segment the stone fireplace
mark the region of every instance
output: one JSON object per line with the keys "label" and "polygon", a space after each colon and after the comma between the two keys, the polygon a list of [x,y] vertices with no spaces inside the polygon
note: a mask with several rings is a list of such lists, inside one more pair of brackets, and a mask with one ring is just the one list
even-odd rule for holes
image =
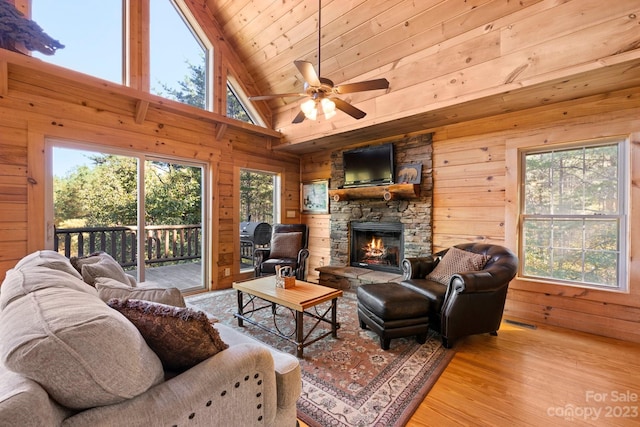
{"label": "stone fireplace", "polygon": [[[330,227],[330,266],[319,267],[321,285],[323,282],[323,273],[335,275],[342,269],[346,269],[350,284],[347,288],[357,286],[357,276],[362,272],[373,272],[376,276],[372,281],[383,278],[401,275],[400,264],[403,257],[411,257],[431,254],[432,244],[432,158],[431,133],[393,141],[395,166],[397,171],[398,166],[411,163],[418,163],[422,165],[419,196],[410,198],[393,198],[387,199],[383,197],[361,198],[349,198],[339,201],[331,200],[330,205],[331,222]],[[398,247],[397,264],[396,269],[387,269],[379,263],[352,260],[352,254],[361,250],[361,244],[353,242],[351,231],[352,225],[361,224],[377,224],[382,227],[399,227],[401,231],[401,240],[391,245]],[[338,150],[331,154],[331,175],[330,188],[335,190],[343,186],[344,180],[342,160],[342,151]]]}
{"label": "stone fireplace", "polygon": [[359,222],[352,221],[350,224],[350,265],[355,267],[368,268],[374,270],[399,273],[401,270],[401,262],[403,258],[403,227],[402,223]]}

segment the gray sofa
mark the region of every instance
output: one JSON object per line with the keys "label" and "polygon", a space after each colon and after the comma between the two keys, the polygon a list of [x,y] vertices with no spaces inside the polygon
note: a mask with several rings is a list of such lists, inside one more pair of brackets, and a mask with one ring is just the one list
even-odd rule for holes
{"label": "gray sofa", "polygon": [[221,324],[213,325],[228,348],[179,373],[171,375],[164,371],[162,362],[147,344],[137,328],[124,315],[108,306],[98,295],[98,291],[83,281],[83,277],[66,258],[52,251],[39,251],[24,258],[8,273],[0,289],[0,426],[248,426],[296,426],[296,402],[301,392],[301,372],[297,358],[268,347]]}

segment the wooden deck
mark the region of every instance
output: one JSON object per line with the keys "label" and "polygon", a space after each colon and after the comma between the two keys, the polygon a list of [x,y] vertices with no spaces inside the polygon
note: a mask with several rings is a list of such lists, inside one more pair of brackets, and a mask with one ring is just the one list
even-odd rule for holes
{"label": "wooden deck", "polygon": [[[145,282],[152,282],[162,287],[174,287],[178,288],[182,291],[204,289],[204,281],[202,275],[202,267],[200,262],[192,262],[166,266],[153,266],[145,268]],[[129,274],[137,278],[137,269],[125,271]]]}

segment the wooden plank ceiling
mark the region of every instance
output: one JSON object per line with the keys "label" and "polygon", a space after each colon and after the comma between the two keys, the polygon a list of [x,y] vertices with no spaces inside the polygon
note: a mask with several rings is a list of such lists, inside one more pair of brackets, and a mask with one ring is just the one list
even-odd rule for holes
{"label": "wooden plank ceiling", "polygon": [[[607,5],[595,0],[564,1],[526,0],[515,2],[492,0],[396,0],[322,0],[321,19],[321,75],[338,84],[385,77],[392,83],[389,89],[340,96],[368,113],[366,118],[358,121],[341,112],[329,123],[306,121],[299,125],[290,124],[304,98],[277,98],[267,103],[274,114],[274,128],[284,135],[280,144],[274,144],[274,148],[301,154],[405,133],[429,130],[452,123],[640,86],[640,50],[637,44],[637,21],[632,0],[623,0]],[[306,60],[318,66],[318,0],[201,0],[210,11],[227,41],[254,80],[250,86],[258,92],[247,95],[302,92],[304,81],[292,61]],[[594,58],[573,58],[563,51],[553,56],[553,44],[586,42],[589,34],[594,36]],[[494,69],[500,84],[482,86],[482,76],[472,76],[476,69],[478,73]],[[601,38],[612,31],[620,31],[605,50]],[[558,27],[544,31],[551,21]],[[457,84],[451,80],[455,72],[459,75]],[[619,30],[625,24],[629,30]],[[533,51],[539,59],[530,57]]]}

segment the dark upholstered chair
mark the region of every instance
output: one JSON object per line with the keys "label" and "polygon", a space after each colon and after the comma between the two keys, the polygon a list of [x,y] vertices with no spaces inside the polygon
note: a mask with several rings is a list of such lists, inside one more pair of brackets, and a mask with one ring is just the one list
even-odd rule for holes
{"label": "dark upholstered chair", "polygon": [[403,279],[400,284],[426,297],[431,301],[430,316],[430,326],[441,333],[444,346],[450,348],[458,338],[470,335],[484,333],[497,334],[502,318],[509,283],[515,276],[518,266],[518,258],[508,249],[498,245],[474,243],[453,246],[464,251],[485,255],[488,259],[480,271],[461,271],[454,273],[447,285],[428,279],[427,275],[432,272],[447,250],[438,253],[428,257],[407,258],[402,261]]}
{"label": "dark upholstered chair", "polygon": [[297,280],[305,280],[306,274],[306,261],[309,256],[308,246],[309,234],[308,227],[304,224],[277,224],[273,226],[270,247],[263,249],[262,248],[254,250],[254,265],[256,277],[270,275],[274,275],[276,266],[290,266],[294,272]]}

